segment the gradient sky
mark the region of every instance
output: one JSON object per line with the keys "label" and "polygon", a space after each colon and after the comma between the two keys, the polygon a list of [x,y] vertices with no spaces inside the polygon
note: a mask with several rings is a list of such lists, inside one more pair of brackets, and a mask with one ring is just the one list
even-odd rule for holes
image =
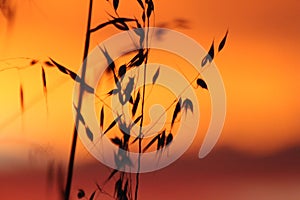
{"label": "gradient sky", "polygon": [[[216,57],[215,61],[222,75],[227,95],[227,115],[224,129],[216,148],[228,147],[235,150],[261,156],[269,155],[287,149],[292,146],[300,146],[300,127],[298,118],[300,114],[300,80],[300,61],[298,60],[300,43],[300,2],[295,0],[273,1],[246,0],[248,1],[219,0],[207,1],[186,0],[182,1],[155,1],[155,8],[156,26],[167,27],[181,32],[193,38],[208,50],[213,39],[218,43],[229,28],[228,39],[224,50]],[[71,140],[72,124],[72,114],[71,107],[73,83],[65,76],[55,69],[46,69],[48,84],[48,113],[43,92],[40,67],[36,66],[17,72],[16,70],[0,71],[0,90],[1,94],[0,105],[0,170],[5,171],[10,167],[30,162],[34,161],[35,165],[43,165],[43,159],[54,158],[67,160]],[[51,57],[75,71],[79,69],[82,58],[88,5],[87,1],[66,1],[27,0],[25,1],[13,1],[16,6],[16,17],[13,25],[7,27],[7,21],[0,15],[0,70],[13,66],[26,66],[29,61],[25,59],[6,60],[9,58],[26,57],[44,60]],[[106,11],[113,13],[106,0],[95,1],[92,24],[95,26],[107,19]],[[97,44],[117,32],[112,28],[108,28],[93,35],[91,42],[91,50]],[[120,2],[120,13],[126,16],[138,15],[134,8],[128,5],[135,4],[134,0]],[[19,90],[20,80],[24,89],[25,113],[20,115]],[[196,156],[205,130],[201,129],[196,141],[190,151],[191,155]],[[84,161],[90,159],[80,143],[78,160]],[[36,156],[42,159],[34,160]]]}

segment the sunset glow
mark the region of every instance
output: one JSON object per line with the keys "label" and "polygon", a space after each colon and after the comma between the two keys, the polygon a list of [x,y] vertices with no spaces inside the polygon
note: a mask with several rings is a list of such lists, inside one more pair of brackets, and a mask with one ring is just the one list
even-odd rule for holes
{"label": "sunset glow", "polygon": [[[299,160],[300,134],[299,118],[300,112],[299,51],[300,37],[300,3],[294,0],[269,2],[253,1],[205,1],[188,0],[184,1],[155,1],[155,21],[150,26],[163,27],[178,31],[192,38],[208,51],[213,40],[218,45],[228,29],[229,32],[224,50],[216,55],[214,60],[222,76],[226,91],[227,103],[226,121],[220,138],[213,150],[204,160],[198,160],[197,155],[208,127],[211,113],[209,90],[194,89],[200,104],[200,123],[198,133],[191,147],[178,162],[168,168],[153,173],[156,178],[162,177],[162,188],[155,188],[153,184],[151,174],[146,174],[142,180],[146,182],[141,191],[141,199],[151,199],[151,187],[160,192],[165,189],[171,195],[158,198],[165,199],[177,193],[171,194],[172,188],[178,187],[174,176],[174,183],[168,180],[169,174],[178,174],[178,181],[182,181],[181,189],[186,190],[191,200],[198,189],[191,181],[193,175],[187,173],[186,177],[182,174],[188,170],[195,172],[198,168],[202,170],[194,179],[206,179],[208,184],[201,182],[203,199],[252,199],[255,195],[247,190],[258,182],[265,182],[268,186],[257,186],[257,194],[263,199],[275,191],[282,191],[282,199],[294,199],[299,193],[295,187],[299,182],[295,178],[300,176],[296,168],[300,166]],[[0,90],[1,94],[0,107],[0,188],[7,182],[9,188],[4,195],[10,195],[13,191],[13,180],[22,182],[22,176],[31,170],[44,175],[50,160],[55,160],[55,164],[61,164],[65,174],[72,138],[73,122],[72,103],[74,82],[66,75],[59,72],[56,67],[45,67],[47,82],[47,99],[43,94],[42,63],[51,58],[75,72],[79,70],[82,62],[88,6],[88,1],[63,1],[29,0],[27,1],[13,1],[17,7],[15,19],[10,26],[4,16],[0,16]],[[74,198],[79,187],[93,188],[95,179],[92,172],[99,169],[109,171],[92,157],[79,141],[76,157],[75,180],[73,191]],[[195,71],[184,59],[161,53],[153,54],[153,60],[161,59],[186,77],[191,77]],[[94,1],[92,24],[92,28],[109,19],[108,13],[112,14],[111,1]],[[93,34],[91,38],[90,51],[103,41],[118,32],[114,27],[109,27]],[[120,12],[123,16],[140,18],[137,1],[120,1]],[[102,97],[111,87],[102,87],[112,76],[100,83],[96,93]],[[20,84],[24,91],[24,113],[21,112],[20,97]],[[241,198],[228,191],[236,187],[241,194]],[[212,191],[215,184],[223,196],[217,196]],[[286,175],[276,173],[281,170],[277,164],[285,160],[282,170]],[[157,87],[154,93],[157,97],[165,89]],[[283,181],[283,185],[269,181],[274,178]],[[32,59],[40,61],[37,65],[29,66]],[[159,99],[150,97],[149,102],[157,103]],[[41,180],[31,180],[33,188]],[[33,199],[44,198],[43,194],[37,194]],[[43,190],[48,187],[47,181],[43,180]],[[28,190],[32,190],[31,186],[26,185],[23,194]],[[178,196],[183,197],[184,192],[178,189]],[[95,105],[98,114],[102,107]],[[238,171],[239,165],[246,173]],[[190,164],[186,170],[185,162]],[[146,111],[152,106],[147,104]],[[100,180],[106,180],[101,174]],[[18,199],[15,193],[12,199]],[[24,181],[31,178],[24,176]],[[25,199],[32,199],[29,194]],[[253,165],[253,169],[245,164]],[[169,103],[166,98],[163,103]],[[5,173],[11,173],[11,178]],[[147,116],[146,122],[151,121]],[[229,183],[228,178],[234,179]],[[271,158],[264,161],[264,157]]]}

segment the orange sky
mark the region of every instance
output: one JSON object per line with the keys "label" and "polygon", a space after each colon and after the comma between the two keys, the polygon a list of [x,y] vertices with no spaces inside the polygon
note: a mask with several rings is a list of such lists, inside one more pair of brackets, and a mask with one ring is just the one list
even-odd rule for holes
{"label": "orange sky", "polygon": [[[224,129],[217,147],[228,146],[244,151],[257,154],[263,154],[275,152],[289,146],[300,144],[300,129],[298,117],[300,113],[300,98],[297,93],[300,89],[299,76],[300,72],[298,56],[298,49],[300,42],[300,21],[299,4],[296,0],[264,2],[258,1],[205,1],[188,0],[184,1],[156,1],[156,25],[171,28],[182,32],[198,41],[204,48],[208,49],[213,39],[220,41],[228,27],[229,31],[228,41],[224,50],[215,60],[223,78],[227,95],[227,116]],[[23,157],[27,154],[23,149],[28,148],[33,144],[50,147],[53,156],[56,151],[68,151],[71,139],[72,121],[71,103],[73,83],[55,69],[46,69],[49,86],[48,103],[49,112],[47,115],[45,101],[43,97],[40,73],[40,68],[22,70],[20,76],[15,70],[0,72],[0,89],[2,96],[0,103],[1,111],[7,114],[0,116],[0,140],[4,145],[0,147],[0,155],[8,154]],[[44,59],[49,56],[76,71],[80,65],[82,58],[87,10],[87,1],[36,1],[28,0],[17,3],[17,15],[14,25],[11,30],[5,29],[5,21],[1,18],[0,43],[0,60],[15,57],[28,57],[40,59]],[[93,27],[107,18],[103,8],[111,12],[105,0],[95,2],[93,20]],[[92,39],[91,48],[114,33],[113,29],[109,28],[94,35]],[[22,119],[20,115],[19,96],[19,76],[24,84],[25,106],[26,110]],[[132,16],[132,11],[126,11],[125,1],[121,1],[120,12],[128,16]],[[185,28],[179,25],[178,19],[186,20]],[[1,69],[9,64],[1,60]],[[20,65],[13,60],[8,62],[13,65]],[[202,144],[198,140],[197,147]]]}
{"label": "orange sky", "polygon": [[[213,38],[218,45],[228,28],[229,32],[225,48],[215,59],[225,85],[227,100],[227,114],[224,128],[221,136],[213,151],[203,159],[199,160],[197,156],[207,127],[210,113],[208,92],[201,90],[195,91],[200,99],[201,119],[199,132],[196,139],[187,153],[171,165],[161,170],[141,175],[140,199],[152,199],[155,192],[158,199],[169,199],[173,197],[180,199],[223,199],[299,199],[299,167],[300,127],[299,123],[300,109],[300,80],[300,63],[298,59],[300,43],[300,3],[296,0],[282,0],[266,1],[253,0],[237,1],[231,0],[223,1],[219,0],[203,1],[191,0],[179,1],[155,0],[155,25],[172,29],[182,32],[199,42],[205,49],[209,49]],[[83,52],[88,1],[68,0],[28,0],[22,1],[10,0],[16,7],[16,19],[10,27],[0,12],[0,191],[2,198],[13,199],[58,199],[57,185],[51,186],[47,178],[49,161],[55,161],[52,175],[58,173],[57,168],[60,164],[64,173],[67,165],[72,136],[73,123],[72,118],[72,103],[73,81],[56,69],[46,69],[48,92],[48,105],[43,95],[41,69],[39,65],[23,70],[2,70],[8,67],[23,67],[30,62],[26,59],[9,59],[7,58],[26,57],[43,60],[52,57],[57,61],[75,71],[80,68]],[[89,194],[95,187],[95,181],[102,183],[110,170],[91,156],[79,141],[77,148],[71,197],[75,199],[77,189],[84,187]],[[106,11],[113,12],[106,0],[94,1],[93,27],[107,19]],[[120,0],[120,14],[130,17],[138,16],[136,0]],[[114,28],[108,28],[93,35],[90,50],[100,42],[117,32]],[[21,114],[19,94],[20,81],[23,85],[25,112]],[[54,182],[65,175],[58,177],[53,178]]]}

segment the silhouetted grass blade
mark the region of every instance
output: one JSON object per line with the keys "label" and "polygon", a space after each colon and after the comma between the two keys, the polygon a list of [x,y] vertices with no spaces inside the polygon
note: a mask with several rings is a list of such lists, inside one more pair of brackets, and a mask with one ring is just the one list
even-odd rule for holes
{"label": "silhouetted grass blade", "polygon": [[129,100],[129,103],[131,104],[135,103],[133,101],[133,97],[131,96]]}
{"label": "silhouetted grass blade", "polygon": [[[142,28],[142,26],[136,18],[136,22],[137,28]],[[134,29],[135,31],[140,30],[141,32],[136,32],[137,35],[141,35],[140,34],[142,31],[144,33],[143,29]],[[144,35],[144,34],[143,33],[143,35]]]}
{"label": "silhouetted grass blade", "polygon": [[198,78],[197,81],[197,85],[203,88],[203,89],[207,89],[208,91],[207,85],[203,79]]}
{"label": "silhouetted grass blade", "polygon": [[209,61],[209,57],[207,54],[203,59],[201,63],[201,67],[204,67],[207,63]]}
{"label": "silhouetted grass blade", "polygon": [[166,139],[166,146],[170,144],[173,140],[173,136],[172,133],[169,133]]}
{"label": "silhouetted grass blade", "polygon": [[137,0],[142,9],[144,10],[145,8],[143,3],[142,0]]}
{"label": "silhouetted grass blade", "polygon": [[142,117],[142,115],[141,115],[134,120],[134,124],[137,124],[139,120],[140,121]]}
{"label": "silhouetted grass blade", "polygon": [[[112,25],[114,25],[118,28],[116,25],[116,24],[120,24],[118,25],[123,26],[123,27],[120,28],[124,28],[124,23],[126,27],[127,26],[127,28],[129,27],[126,24],[125,22],[135,21],[135,19],[125,18],[114,18],[114,19],[107,22],[101,24],[94,28],[90,29],[90,31],[91,33],[101,29],[108,25],[114,24]],[[119,25],[121,24],[123,24],[123,25]]]}
{"label": "silhouetted grass blade", "polygon": [[24,96],[22,84],[20,86],[20,102],[22,114],[24,111]]}
{"label": "silhouetted grass blade", "polygon": [[122,65],[122,67],[121,65],[118,71],[118,75],[120,79],[122,77],[126,74],[126,65]]}
{"label": "silhouetted grass blade", "polygon": [[54,65],[49,61],[45,61],[44,64],[49,67],[54,67]]}
{"label": "silhouetted grass blade", "polygon": [[152,84],[155,84],[159,75],[160,71],[160,66],[155,73],[152,79]]}
{"label": "silhouetted grass blade", "polygon": [[214,58],[214,41],[213,41],[209,51],[208,54],[209,55],[211,60],[210,59],[210,63]]}
{"label": "silhouetted grass blade", "polygon": [[193,104],[191,100],[189,99],[185,99],[182,104],[182,108],[184,108],[187,113],[187,110],[190,110],[193,114]]}
{"label": "silhouetted grass blade", "polygon": [[77,115],[76,117],[77,117],[79,121],[81,121],[84,126],[86,126],[85,120],[84,119],[81,113],[82,112],[79,112],[77,107],[73,104],[74,107],[76,111]]}
{"label": "silhouetted grass blade", "polygon": [[113,72],[115,76],[115,71],[114,73],[115,68],[115,64],[111,57],[107,51],[107,50],[104,46],[104,49],[103,49],[99,46],[100,51],[102,52],[106,59],[107,63],[109,66],[108,70],[109,68],[112,72],[113,70]]}
{"label": "silhouetted grass blade", "polygon": [[113,73],[114,79],[114,81],[116,85],[118,91],[120,91],[121,87],[121,85],[118,78],[115,74],[116,73]]}
{"label": "silhouetted grass blade", "polygon": [[158,150],[164,147],[165,143],[166,136],[165,133],[165,129],[160,135],[160,136],[158,140],[157,146],[157,150]]}
{"label": "silhouetted grass blade", "polygon": [[89,128],[87,126],[86,129],[86,133],[90,141],[93,142],[93,134]]}
{"label": "silhouetted grass blade", "polygon": [[109,126],[104,132],[103,135],[105,135],[109,130],[113,128],[120,119],[122,115],[121,115],[117,117]]}
{"label": "silhouetted grass blade", "polygon": [[138,53],[130,60],[129,65],[130,66],[140,66],[144,61],[146,57],[146,54],[144,54],[144,50],[142,49],[140,49]]}
{"label": "silhouetted grass blade", "polygon": [[85,193],[83,189],[79,189],[77,195],[78,199],[81,199],[85,197]]}
{"label": "silhouetted grass blade", "polygon": [[135,116],[139,103],[140,99],[140,91],[138,91],[137,96],[134,102],[132,110],[132,116]]}
{"label": "silhouetted grass blade", "polygon": [[119,0],[113,0],[113,6],[115,11],[117,11],[119,4]]}
{"label": "silhouetted grass blade", "polygon": [[130,29],[129,28],[128,26],[125,22],[121,22],[117,21],[112,24],[117,28],[122,31],[126,31]]}
{"label": "silhouetted grass blade", "polygon": [[30,65],[32,66],[34,65],[39,61],[34,59],[32,61],[31,59]]}
{"label": "silhouetted grass blade", "polygon": [[[128,187],[128,180],[127,178],[124,188],[124,195],[128,194],[127,193]],[[126,196],[126,198],[127,198],[127,197]]]}
{"label": "silhouetted grass blade", "polygon": [[44,94],[48,93],[47,92],[47,88],[46,77],[44,68],[42,66],[42,76],[43,84]]}
{"label": "silhouetted grass blade", "polygon": [[45,98],[47,109],[48,112],[48,105],[47,92],[47,88],[46,75],[43,65],[42,67],[42,75],[43,87],[43,91]]}
{"label": "silhouetted grass blade", "polygon": [[154,4],[152,0],[148,0],[147,15],[148,19],[149,18],[154,10]]}
{"label": "silhouetted grass blade", "polygon": [[145,24],[145,20],[146,16],[144,11],[142,14],[142,19]]}
{"label": "silhouetted grass blade", "polygon": [[110,97],[112,94],[116,94],[120,91],[117,89],[113,89],[107,93]]}
{"label": "silhouetted grass blade", "polygon": [[104,107],[102,106],[100,117],[100,128],[103,129],[104,119]]}
{"label": "silhouetted grass blade", "polygon": [[224,48],[226,41],[228,33],[228,31],[227,29],[225,36],[224,37],[220,43],[218,48],[218,52],[219,52]]}
{"label": "silhouetted grass blade", "polygon": [[89,199],[90,200],[94,200],[94,199],[96,192],[95,190],[91,195]]}
{"label": "silhouetted grass blade", "polygon": [[110,140],[115,144],[120,147],[122,146],[122,140],[117,137],[113,138]]}
{"label": "silhouetted grass blade", "polygon": [[182,102],[181,97],[178,101],[174,110],[171,124],[171,129],[173,127],[175,120],[176,119],[178,114],[181,110],[181,100]]}
{"label": "silhouetted grass blade", "polygon": [[66,74],[69,74],[67,69],[63,66],[52,59],[50,57],[50,59],[60,71]]}
{"label": "silhouetted grass blade", "polygon": [[160,136],[160,134],[159,134],[155,136],[147,145],[143,150],[143,152],[144,152],[151,147],[154,143],[154,142],[159,140]]}
{"label": "silhouetted grass blade", "polygon": [[114,169],[111,173],[110,175],[105,182],[107,182],[119,171],[116,169]]}
{"label": "silhouetted grass blade", "polygon": [[123,183],[121,178],[119,179],[118,180],[115,184],[115,196],[119,197],[117,198],[120,199],[121,199],[120,196],[121,197],[123,192],[122,191],[122,185]]}
{"label": "silhouetted grass blade", "polygon": [[[131,127],[132,127],[140,121],[142,117],[142,115],[139,115],[141,116],[137,117],[131,125]],[[139,138],[140,137],[136,137],[131,143],[132,144],[134,144]]]}
{"label": "silhouetted grass blade", "polygon": [[125,96],[125,100],[124,103],[128,102],[130,100],[132,91],[133,91],[134,85],[134,78],[129,78],[129,81],[127,85],[126,86],[126,87],[124,91]]}
{"label": "silhouetted grass blade", "polygon": [[77,74],[63,66],[52,59],[50,57],[50,59],[59,70],[64,73],[69,75],[72,79],[76,81]]}
{"label": "silhouetted grass blade", "polygon": [[203,59],[201,63],[201,66],[203,67],[207,64],[208,60],[210,62],[212,62],[212,61],[214,57],[214,41],[213,41],[208,53]]}

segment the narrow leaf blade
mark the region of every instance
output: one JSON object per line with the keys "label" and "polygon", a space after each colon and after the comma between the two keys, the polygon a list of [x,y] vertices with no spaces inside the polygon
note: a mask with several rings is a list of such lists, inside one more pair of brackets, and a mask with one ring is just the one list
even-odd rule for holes
{"label": "narrow leaf blade", "polygon": [[119,4],[119,0],[113,0],[113,2],[114,10],[117,11]]}
{"label": "narrow leaf blade", "polygon": [[120,147],[122,146],[122,140],[117,137],[113,138],[110,140],[115,144]]}
{"label": "narrow leaf blade", "polygon": [[160,66],[155,73],[152,79],[152,84],[155,84],[159,75],[160,71]]}
{"label": "narrow leaf blade", "polygon": [[138,90],[137,96],[133,105],[132,112],[132,116],[135,116],[139,103],[140,99],[140,93]]}
{"label": "narrow leaf blade", "polygon": [[154,142],[159,140],[160,136],[160,134],[159,134],[153,138],[147,145],[143,150],[143,152],[144,152],[151,147],[154,143]]}
{"label": "narrow leaf blade", "polygon": [[22,84],[20,86],[20,102],[22,114],[24,111],[24,94]]}
{"label": "narrow leaf blade", "polygon": [[167,146],[173,141],[173,137],[172,133],[169,133],[166,139],[166,146]]}
{"label": "narrow leaf blade", "polygon": [[193,104],[191,100],[189,99],[185,99],[182,104],[182,109],[183,107],[186,112],[189,110],[193,113]]}
{"label": "narrow leaf blade", "polygon": [[90,200],[94,200],[94,199],[96,192],[95,190],[91,195],[89,199]]}
{"label": "narrow leaf blade", "polygon": [[86,128],[86,132],[87,136],[92,143],[93,141],[93,137],[94,139],[92,131],[87,127]]}
{"label": "narrow leaf blade", "polygon": [[171,124],[171,129],[173,127],[175,120],[177,117],[177,116],[181,110],[181,97],[178,101],[174,110]]}
{"label": "narrow leaf blade", "polygon": [[46,76],[44,68],[42,66],[42,75],[43,85],[44,93],[46,96],[47,91],[47,87]]}
{"label": "narrow leaf blade", "polygon": [[219,52],[224,48],[226,41],[228,33],[228,31],[227,29],[225,36],[224,37],[220,43],[218,48],[218,52]]}
{"label": "narrow leaf blade", "polygon": [[117,117],[109,126],[104,132],[103,135],[105,135],[109,130],[113,128],[120,119],[122,115],[121,115]]}
{"label": "narrow leaf blade", "polygon": [[202,79],[198,78],[197,81],[197,85],[203,88],[204,89],[208,90],[208,88],[206,82]]}
{"label": "narrow leaf blade", "polygon": [[208,54],[210,57],[210,63],[214,58],[214,41],[213,41],[209,51]]}
{"label": "narrow leaf blade", "polygon": [[100,125],[101,129],[103,129],[104,119],[104,107],[102,107],[100,115]]}

